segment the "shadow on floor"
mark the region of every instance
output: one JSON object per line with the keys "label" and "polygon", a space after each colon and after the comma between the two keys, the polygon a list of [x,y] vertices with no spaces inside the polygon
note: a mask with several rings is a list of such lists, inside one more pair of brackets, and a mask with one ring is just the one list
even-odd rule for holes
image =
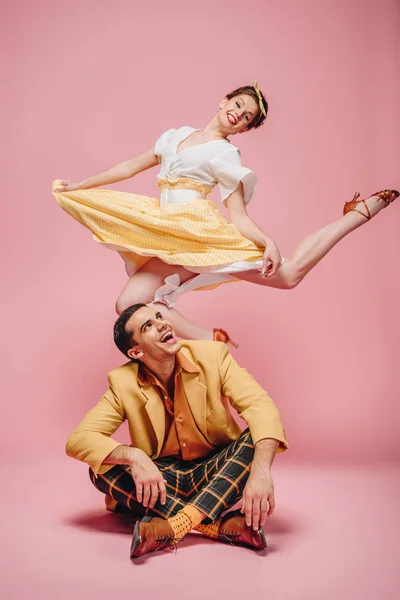
{"label": "shadow on floor", "polygon": [[[64,522],[66,525],[83,529],[94,531],[99,531],[105,533],[125,533],[131,535],[135,524],[138,518],[128,510],[121,512],[113,513],[105,510],[97,511],[88,511],[68,517]],[[265,527],[266,534],[283,535],[293,533],[303,529],[301,523],[292,516],[284,518],[275,516],[268,518]],[[273,551],[272,546],[269,550]]]}
{"label": "shadow on floor", "polygon": [[88,511],[68,517],[64,522],[66,525],[83,529],[94,531],[99,531],[105,533],[125,533],[131,535],[137,519],[134,515],[127,513],[114,513],[104,510],[100,511]]}

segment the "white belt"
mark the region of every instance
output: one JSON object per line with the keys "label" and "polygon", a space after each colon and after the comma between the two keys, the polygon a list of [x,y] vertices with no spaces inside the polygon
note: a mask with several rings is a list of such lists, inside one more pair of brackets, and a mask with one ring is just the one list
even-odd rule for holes
{"label": "white belt", "polygon": [[205,199],[205,195],[199,191],[191,189],[162,189],[160,196],[160,206],[163,208],[169,205],[183,205],[195,199]]}

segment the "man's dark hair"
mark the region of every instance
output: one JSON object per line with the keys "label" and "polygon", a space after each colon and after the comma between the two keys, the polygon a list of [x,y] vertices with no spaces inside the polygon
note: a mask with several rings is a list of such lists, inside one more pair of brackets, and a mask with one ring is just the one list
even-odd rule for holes
{"label": "man's dark hair", "polygon": [[132,358],[128,355],[128,351],[135,343],[132,333],[126,331],[126,323],[135,312],[140,309],[148,305],[141,303],[137,303],[125,309],[119,316],[114,325],[114,341],[119,350],[128,358],[133,362],[140,362],[137,360]]}

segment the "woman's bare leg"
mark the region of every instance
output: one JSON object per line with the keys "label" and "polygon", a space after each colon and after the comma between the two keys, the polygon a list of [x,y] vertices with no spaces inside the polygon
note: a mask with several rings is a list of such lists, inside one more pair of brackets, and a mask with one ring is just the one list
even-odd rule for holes
{"label": "woman's bare leg", "polygon": [[[338,242],[350,233],[365,223],[367,219],[357,212],[351,211],[339,220],[304,238],[296,248],[291,258],[281,265],[275,275],[270,277],[264,277],[256,270],[252,270],[234,274],[236,278],[261,285],[283,289],[291,289],[297,286],[304,278]],[[365,200],[372,217],[386,206],[384,201],[375,196]],[[365,207],[361,203],[359,210],[365,212]]]}
{"label": "woman's bare leg", "polygon": [[202,328],[190,321],[174,308],[170,308],[162,303],[153,303],[154,306],[158,306],[161,313],[172,325],[179,338],[190,340],[213,340],[213,331]]}
{"label": "woman's bare leg", "polygon": [[[341,239],[368,221],[361,214],[352,211],[337,221],[304,238],[297,247],[291,259],[286,261],[273,277],[263,277],[256,269],[232,274],[235,278],[266,286],[284,289],[291,289],[298,285],[307,274]],[[128,281],[117,300],[116,309],[118,314],[127,307],[138,302],[149,303],[153,302],[155,291],[164,284],[164,279],[170,275],[179,274],[181,284],[194,277],[193,273],[180,266],[168,265],[156,257],[145,263]],[[213,333],[196,325],[188,320],[176,310],[159,303],[160,310],[170,321],[178,336],[187,339],[213,339]],[[366,202],[372,217],[386,206],[385,202],[377,197],[370,197]],[[360,204],[360,210],[365,210],[364,206]]]}
{"label": "woman's bare leg", "polygon": [[[165,278],[174,274],[178,274],[180,278],[182,284],[195,276],[193,273],[180,266],[168,265],[159,259],[153,258],[147,262],[132,276],[128,280],[116,302],[116,310],[118,314],[131,305],[138,303],[153,303],[155,293],[157,289],[164,285]],[[169,320],[178,336],[184,339],[196,339],[209,340],[213,339],[213,332],[202,328],[187,319],[180,313],[176,309],[167,307],[164,303],[154,303],[158,306],[161,313]]]}

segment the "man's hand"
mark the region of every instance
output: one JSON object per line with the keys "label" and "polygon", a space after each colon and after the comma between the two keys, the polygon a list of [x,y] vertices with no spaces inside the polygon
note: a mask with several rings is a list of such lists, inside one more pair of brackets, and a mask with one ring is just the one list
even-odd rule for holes
{"label": "man's hand", "polygon": [[246,524],[255,530],[264,525],[267,516],[271,516],[275,508],[274,487],[272,476],[270,470],[265,469],[253,469],[243,492],[241,513],[245,513]]}
{"label": "man's hand", "polygon": [[135,484],[137,501],[145,507],[153,508],[159,496],[162,504],[166,504],[166,489],[164,480],[160,471],[146,453],[138,448],[134,448],[133,451],[131,464],[131,473]]}

